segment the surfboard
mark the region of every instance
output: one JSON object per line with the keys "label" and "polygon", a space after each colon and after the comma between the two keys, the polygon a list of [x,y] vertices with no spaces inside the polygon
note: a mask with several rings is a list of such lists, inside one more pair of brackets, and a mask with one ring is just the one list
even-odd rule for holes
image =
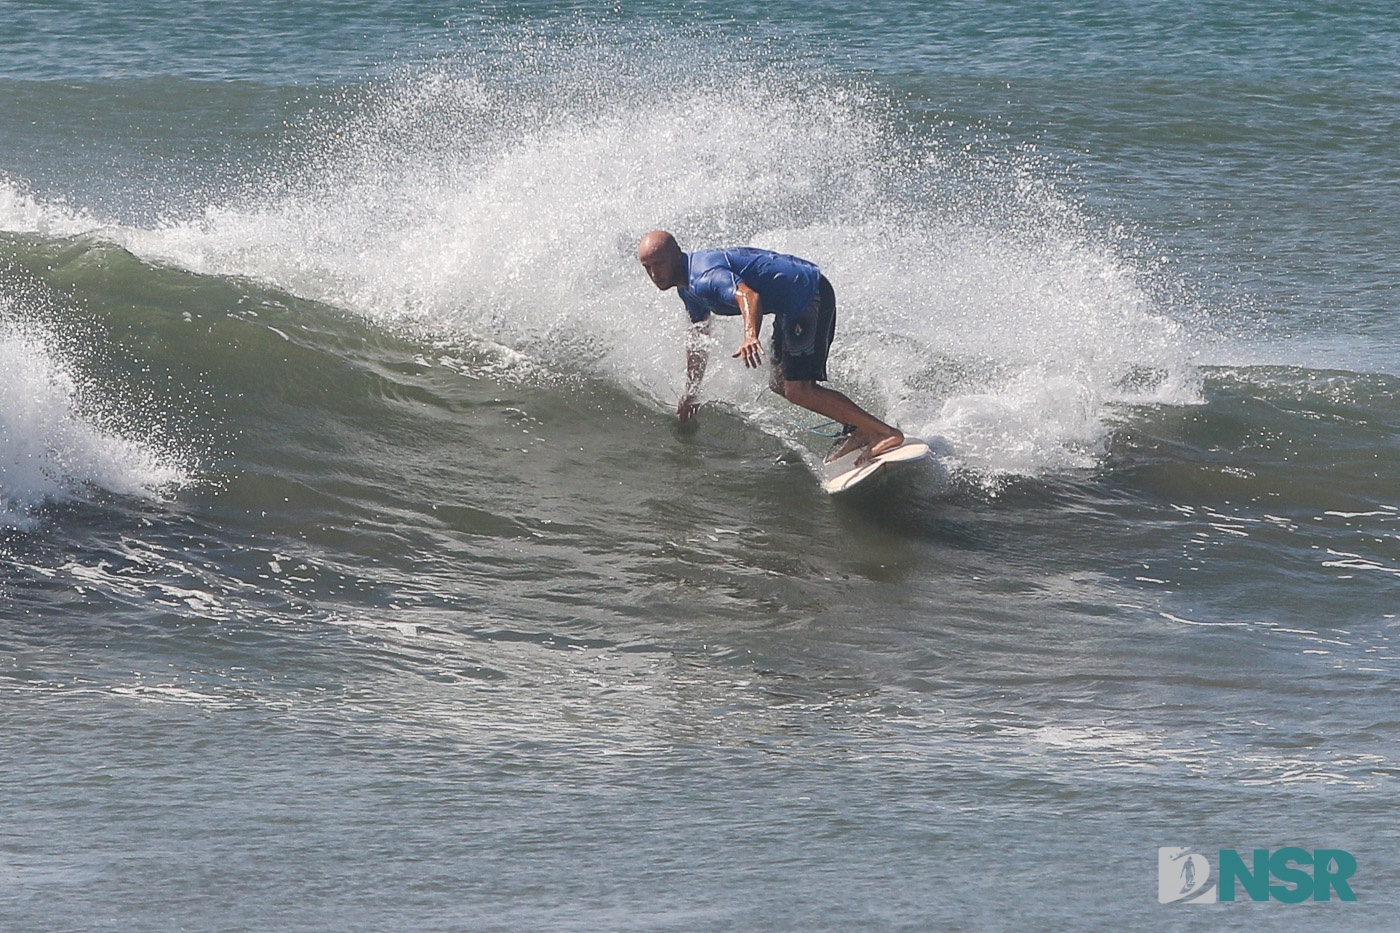
{"label": "surfboard", "polygon": [[830,494],[843,493],[876,476],[893,469],[898,469],[931,457],[931,449],[927,443],[917,438],[906,437],[900,446],[887,451],[858,466],[856,462],[862,451],[854,451],[836,460],[823,463],[823,489]]}

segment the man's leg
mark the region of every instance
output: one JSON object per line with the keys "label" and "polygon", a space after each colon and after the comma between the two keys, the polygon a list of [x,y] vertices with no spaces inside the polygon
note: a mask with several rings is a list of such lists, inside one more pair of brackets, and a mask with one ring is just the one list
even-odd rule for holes
{"label": "man's leg", "polygon": [[836,331],[836,311],[834,290],[824,275],[819,281],[818,294],[814,301],[818,309],[813,342],[808,353],[790,356],[786,354],[783,326],[775,319],[771,361],[773,365],[770,388],[791,402],[854,428],[852,432],[829,458],[835,459],[861,448],[867,448],[859,462],[900,445],[904,440],[901,432],[870,415],[843,394],[817,383],[827,378],[826,360]]}
{"label": "man's leg", "polygon": [[871,415],[839,391],[824,387],[811,380],[783,380],[780,386],[772,386],[788,401],[842,423],[853,425],[856,430],[833,455],[832,460],[863,447],[868,448],[861,460],[865,460],[903,444],[903,433]]}

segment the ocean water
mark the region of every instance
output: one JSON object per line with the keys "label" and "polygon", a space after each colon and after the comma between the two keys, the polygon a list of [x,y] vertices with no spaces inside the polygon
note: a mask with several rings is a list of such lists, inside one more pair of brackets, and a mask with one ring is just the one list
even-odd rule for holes
{"label": "ocean water", "polygon": [[[614,4],[301,2],[73,4],[9,1],[0,10],[0,807],[0,929],[254,931],[1391,930],[1398,905],[1400,564],[1400,24],[1390,3],[823,2]],[[701,416],[677,425],[685,316],[635,263],[637,237],[670,228],[687,248],[755,243],[813,258],[837,287],[833,385],[943,451],[938,463],[833,499],[817,487],[821,427],[728,358],[739,331],[719,326]],[[1341,850],[1355,855],[1354,902],[1159,904],[1158,847]]]}

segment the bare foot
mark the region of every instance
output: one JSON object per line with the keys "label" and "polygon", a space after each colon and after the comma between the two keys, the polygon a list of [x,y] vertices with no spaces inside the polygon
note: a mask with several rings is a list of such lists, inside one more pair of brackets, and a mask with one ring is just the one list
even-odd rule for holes
{"label": "bare foot", "polygon": [[839,459],[865,446],[868,442],[868,437],[854,430],[849,430],[833,448],[826,458],[826,462],[831,462]]}
{"label": "bare foot", "polygon": [[856,465],[859,466],[882,454],[901,446],[905,440],[902,432],[896,429],[892,433],[879,438],[869,445],[863,454],[857,458]]}

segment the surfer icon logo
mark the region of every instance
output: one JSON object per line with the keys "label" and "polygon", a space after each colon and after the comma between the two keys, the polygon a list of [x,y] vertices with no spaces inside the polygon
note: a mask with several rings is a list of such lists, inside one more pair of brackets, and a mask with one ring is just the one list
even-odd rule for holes
{"label": "surfer icon logo", "polygon": [[1160,847],[1159,851],[1159,903],[1186,902],[1200,904],[1217,902],[1217,891],[1210,879],[1210,863],[1204,855],[1193,853],[1188,847]]}

